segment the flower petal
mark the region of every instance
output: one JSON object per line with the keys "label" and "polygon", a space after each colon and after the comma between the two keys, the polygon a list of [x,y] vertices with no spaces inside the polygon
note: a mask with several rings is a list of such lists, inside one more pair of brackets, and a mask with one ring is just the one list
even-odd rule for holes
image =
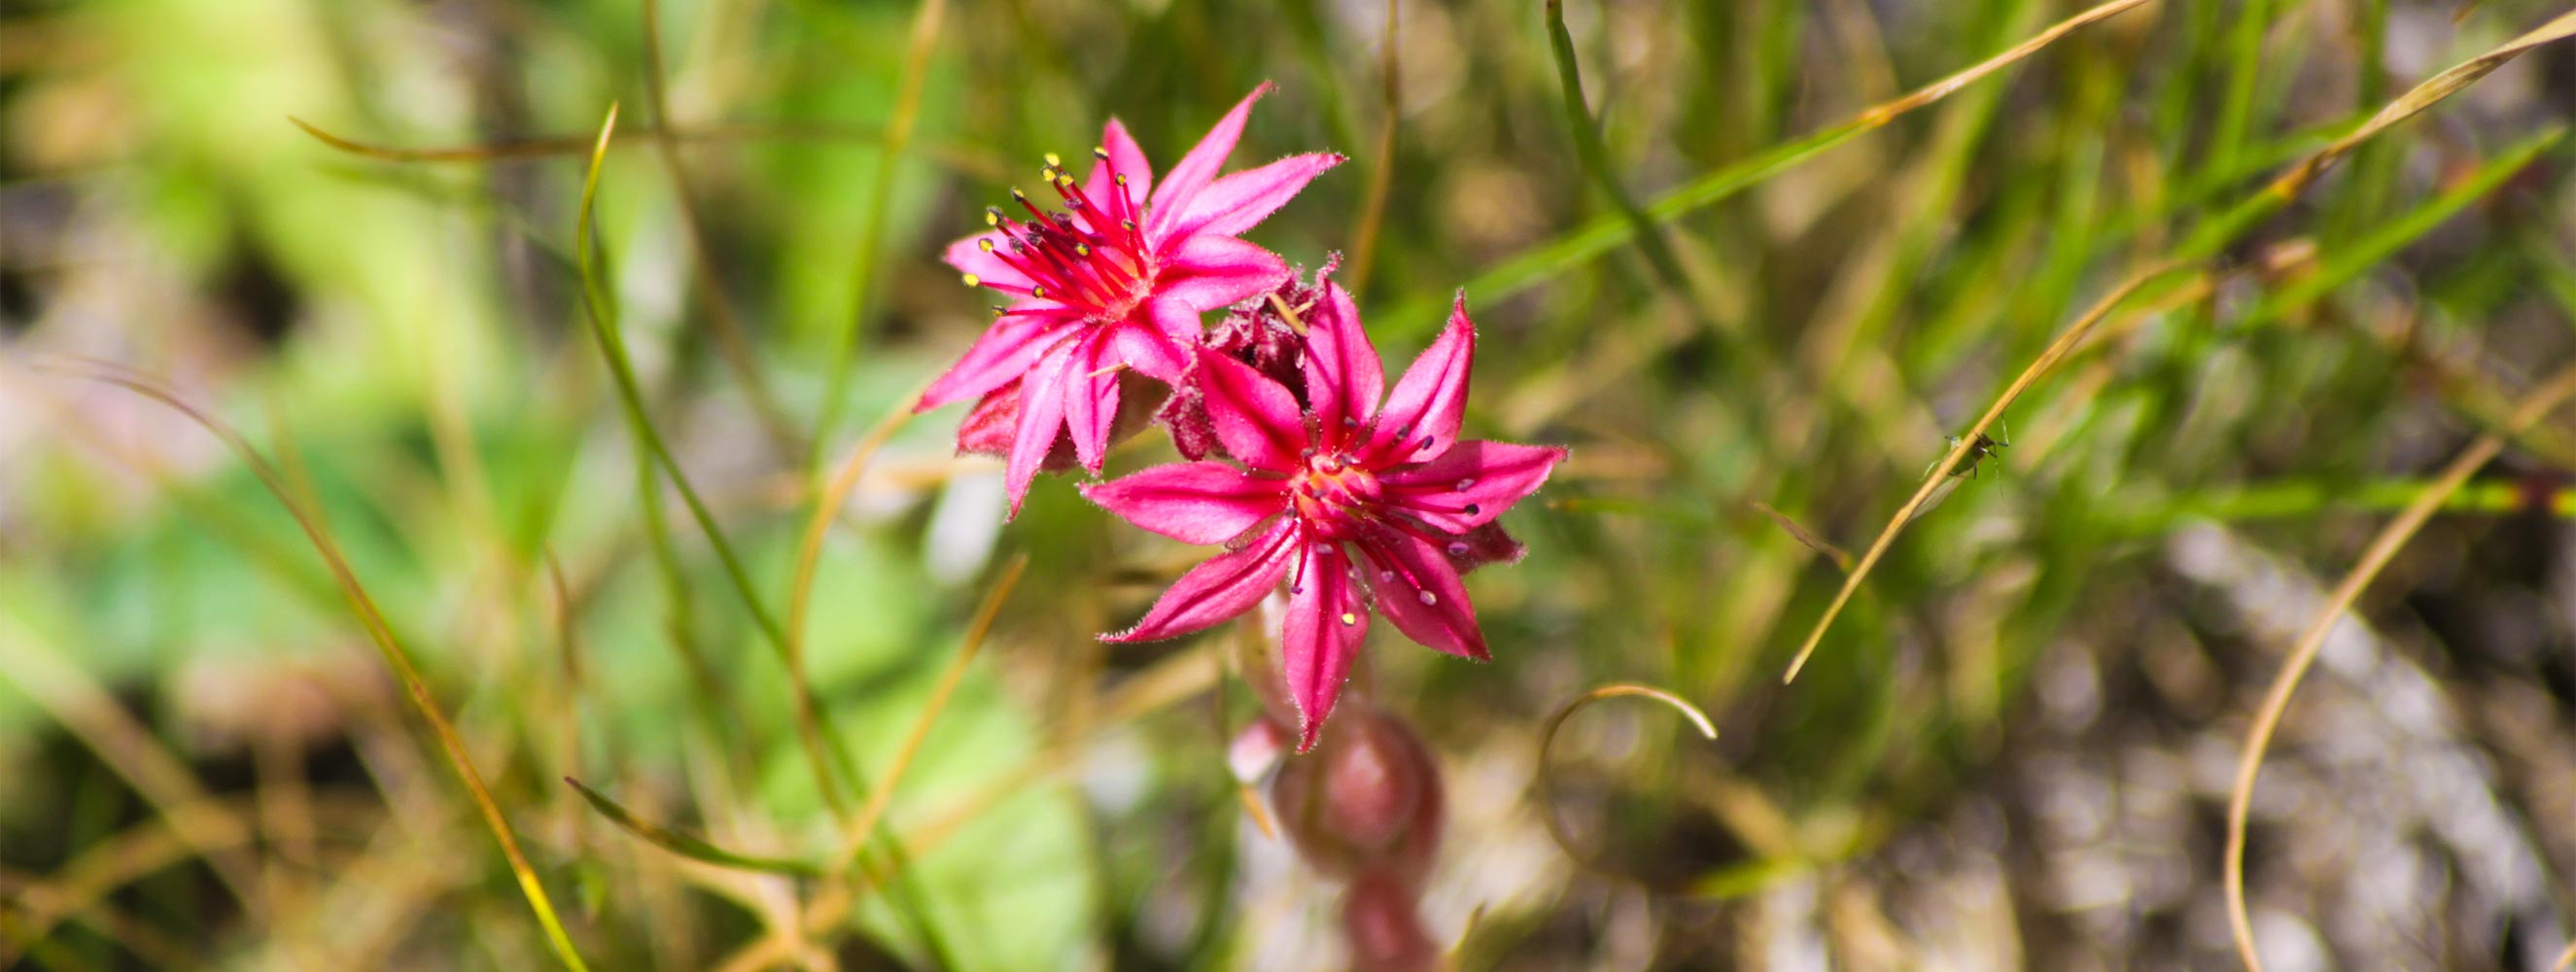
{"label": "flower petal", "polygon": [[1314,307],[1306,312],[1307,336],[1303,367],[1308,400],[1318,420],[1320,446],[1336,450],[1344,445],[1345,425],[1368,422],[1384,392],[1384,375],[1378,354],[1361,327],[1358,312],[1347,290],[1325,279]]}
{"label": "flower petal", "polygon": [[1480,661],[1491,660],[1466,589],[1443,549],[1421,536],[1381,524],[1365,523],[1359,545],[1369,562],[1366,567],[1377,610],[1412,640],[1444,653]]}
{"label": "flower petal", "polygon": [[1292,274],[1283,258],[1262,247],[1237,238],[1204,234],[1188,237],[1159,258],[1162,265],[1155,282],[1156,303],[1175,302],[1195,311],[1223,308],[1269,291],[1289,279]]}
{"label": "flower petal", "polygon": [[1191,544],[1218,544],[1234,538],[1286,507],[1285,481],[1256,477],[1224,462],[1206,461],[1155,466],[1110,482],[1082,486],[1083,496],[1138,527]]}
{"label": "flower petal", "polygon": [[975,276],[981,283],[997,283],[1025,290],[1033,284],[1029,277],[1010,265],[995,253],[983,250],[983,243],[988,240],[997,247],[1008,246],[1008,238],[1000,230],[989,230],[952,242],[943,253],[943,261],[967,274]]}
{"label": "flower petal", "polygon": [[1274,86],[1265,81],[1239,102],[1167,174],[1151,195],[1152,212],[1147,225],[1150,236],[1161,239],[1189,208],[1193,200],[1214,177],[1238,141],[1250,108],[1257,100],[1271,91]]}
{"label": "flower petal", "polygon": [[1273,530],[1244,549],[1215,556],[1186,573],[1161,595],[1143,619],[1126,631],[1100,636],[1104,642],[1127,643],[1171,638],[1217,624],[1251,609],[1278,584],[1287,571],[1298,545],[1293,542],[1297,532],[1289,521],[1282,520]]}
{"label": "flower petal", "polygon": [[1196,365],[1191,377],[1201,393],[1217,438],[1231,457],[1253,468],[1281,473],[1293,472],[1303,464],[1302,454],[1308,444],[1302,413],[1289,390],[1234,359],[1202,347],[1196,351]]}
{"label": "flower petal", "polygon": [[1063,379],[1065,390],[1064,414],[1080,465],[1094,473],[1099,472],[1107,449],[1111,425],[1119,410],[1119,385],[1112,341],[1107,333],[1096,330],[1076,344]]}
{"label": "flower petal", "polygon": [[926,411],[943,405],[980,396],[1025,375],[1045,351],[1081,326],[1077,323],[1046,317],[1014,315],[996,320],[953,366],[926,389],[915,410]]}
{"label": "flower petal", "polygon": [[1375,438],[1369,451],[1373,465],[1396,465],[1427,460],[1452,446],[1457,435],[1467,394],[1475,344],[1474,326],[1467,316],[1462,291],[1458,296],[1445,329],[1411,365],[1391,393],[1377,421]]}
{"label": "flower petal", "polygon": [[1015,517],[1034,478],[1062,428],[1067,391],[1065,378],[1076,352],[1074,340],[1056,342],[1027,375],[1022,388],[1019,425],[1006,464],[1005,488],[1010,501],[1010,515]]}
{"label": "flower petal", "polygon": [[1466,439],[1426,463],[1384,474],[1381,478],[1394,502],[1406,511],[1445,532],[1462,534],[1489,522],[1540,487],[1569,451],[1560,447],[1530,446]]}
{"label": "flower petal", "polygon": [[1113,205],[1110,193],[1115,184],[1114,175],[1126,175],[1131,211],[1139,209],[1148,196],[1154,181],[1152,169],[1141,149],[1120,121],[1114,117],[1105,124],[1100,146],[1110,156],[1106,163],[1096,161],[1081,186],[1085,196],[1102,206]]}
{"label": "flower petal", "polygon": [[1231,173],[1212,182],[1190,202],[1188,210],[1174,222],[1169,231],[1173,237],[1192,234],[1239,235],[1255,226],[1303,190],[1315,177],[1347,160],[1338,153],[1308,153],[1289,157],[1258,168]]}
{"label": "flower petal", "polygon": [[1291,576],[1290,596],[1281,638],[1283,670],[1290,696],[1300,710],[1300,753],[1310,750],[1336,702],[1352,662],[1365,640],[1369,616],[1347,562],[1347,554],[1338,543],[1297,543],[1298,562]]}
{"label": "flower petal", "polygon": [[1190,349],[1197,341],[1200,329],[1197,313],[1173,304],[1168,311],[1161,303],[1150,308],[1150,321],[1131,320],[1116,328],[1111,335],[1116,359],[1127,364],[1137,371],[1166,383],[1176,383],[1188,369],[1191,360]]}

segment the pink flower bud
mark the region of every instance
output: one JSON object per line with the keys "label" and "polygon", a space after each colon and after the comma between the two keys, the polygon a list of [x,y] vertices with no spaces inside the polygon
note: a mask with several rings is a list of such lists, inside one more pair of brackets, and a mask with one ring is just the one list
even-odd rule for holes
{"label": "pink flower bud", "polygon": [[1388,872],[1371,870],[1354,877],[1343,899],[1343,924],[1350,951],[1350,963],[1355,972],[1426,972],[1437,967],[1441,952],[1421,924],[1410,881]]}
{"label": "pink flower bud", "polygon": [[1318,746],[1311,753],[1287,760],[1273,783],[1272,794],[1285,828],[1304,859],[1322,873],[1344,877],[1366,870],[1401,878],[1409,885],[1426,870],[1438,842],[1442,812],[1442,790],[1436,766],[1427,748],[1401,719],[1373,706],[1364,706],[1327,725]]}
{"label": "pink flower bud", "polygon": [[1289,735],[1280,725],[1266,719],[1256,719],[1236,736],[1228,748],[1228,765],[1238,782],[1248,785],[1259,782],[1275,768],[1286,751]]}

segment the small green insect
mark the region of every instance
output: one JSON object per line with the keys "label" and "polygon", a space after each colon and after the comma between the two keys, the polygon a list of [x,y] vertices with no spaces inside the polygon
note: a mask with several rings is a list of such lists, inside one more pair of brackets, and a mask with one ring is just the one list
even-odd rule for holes
{"label": "small green insect", "polygon": [[[1984,460],[1997,456],[2000,449],[2011,447],[2008,424],[1998,424],[2004,438],[1999,440],[1980,433],[1968,448],[1960,466],[1951,470],[1950,476],[1975,479]],[[1946,440],[1949,447],[1956,448],[1963,440],[1956,436],[1949,436]],[[1941,464],[1937,457],[1925,470],[1926,477]]]}

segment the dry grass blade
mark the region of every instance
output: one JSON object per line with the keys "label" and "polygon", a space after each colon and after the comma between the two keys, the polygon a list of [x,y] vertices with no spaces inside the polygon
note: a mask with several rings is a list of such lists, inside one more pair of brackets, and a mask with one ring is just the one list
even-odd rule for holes
{"label": "dry grass blade", "polygon": [[1611,698],[1632,696],[1656,700],[1679,711],[1705,739],[1714,741],[1719,733],[1710,718],[1694,704],[1671,692],[1651,686],[1633,683],[1613,683],[1592,689],[1565,703],[1548,719],[1539,741],[1538,767],[1534,784],[1540,817],[1551,838],[1566,855],[1587,871],[1609,877],[1623,879],[1627,876],[1601,866],[1592,856],[1579,852],[1576,843],[1565,830],[1550,801],[1553,790],[1552,744],[1562,728],[1574,713],[1592,704]]}
{"label": "dry grass blade", "polygon": [[2145,4],[2150,0],[2114,0],[2086,10],[2053,25],[2010,49],[1893,100],[1865,109],[1854,120],[1867,127],[1879,127],[1898,117],[1945,97],[2033,54],[2079,29]]}
{"label": "dry grass blade", "polygon": [[544,930],[559,960],[569,969],[586,970],[553,905],[459,737],[434,700],[423,677],[348,564],[335,539],[313,511],[299,503],[277,470],[235,430],[156,384],[105,362],[90,362],[93,370],[83,376],[123,387],[175,409],[219,439],[245,462],[262,484],[284,506],[323,558],[360,622],[403,686],[417,713],[430,725],[450,766],[466,786],[475,805],[500,846],[521,889]]}
{"label": "dry grass blade", "polygon": [[2572,968],[2576,968],[2576,943],[2572,943],[2560,955],[2551,966],[2551,972],[2567,972]]}
{"label": "dry grass blade", "polygon": [[849,824],[844,836],[843,860],[853,862],[867,845],[902,778],[989,633],[999,611],[1026,568],[1029,558],[1025,552],[1013,558],[994,581],[966,632],[959,651],[936,684],[880,785],[876,787],[859,816]]}
{"label": "dry grass blade", "polygon": [[823,872],[815,864],[789,859],[747,855],[725,850],[703,840],[645,821],[611,799],[591,789],[571,776],[562,778],[598,812],[623,830],[653,845],[683,858],[712,866],[802,877],[818,877]]}
{"label": "dry grass blade", "polygon": [[2517,405],[2504,428],[2482,435],[2447,466],[2443,473],[2382,529],[2301,635],[2268,692],[2250,730],[2229,800],[2224,861],[2224,885],[2230,922],[2238,951],[2249,971],[2260,972],[2263,967],[2255,950],[2244,888],[2244,855],[2250,802],[2263,757],[2300,679],[2314,662],[2328,634],[2361,593],[2453,492],[2500,453],[2508,438],[2530,427],[2576,393],[2576,363],[2563,367]]}
{"label": "dry grass blade", "polygon": [[2572,10],[2529,32],[2432,77],[2397,98],[2356,129],[2299,164],[2272,183],[2265,192],[2284,198],[2293,197],[2351,149],[2387,128],[2427,110],[2534,47],[2576,36],[2576,10]]}
{"label": "dry grass blade", "polygon": [[2102,298],[2044,350],[2006,389],[1929,472],[1914,494],[1893,516],[1855,566],[1849,570],[1842,586],[1808,635],[1785,674],[1782,682],[1793,682],[1833,622],[1897,536],[1979,441],[1985,432],[2028,387],[2047,374],[2111,312],[2146,285],[2174,271],[2179,265],[2167,262],[2140,272]]}

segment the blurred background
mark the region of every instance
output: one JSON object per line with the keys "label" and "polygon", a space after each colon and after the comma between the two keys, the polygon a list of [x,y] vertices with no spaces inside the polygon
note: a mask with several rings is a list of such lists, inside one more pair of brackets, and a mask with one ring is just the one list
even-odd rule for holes
{"label": "blurred background", "polygon": [[[1005,526],[997,462],[951,457],[956,408],[900,427],[830,522],[801,631],[811,695],[864,780],[901,764],[849,919],[798,919],[847,882],[768,872],[835,863],[855,799],[817,789],[787,672],[761,618],[787,609],[800,538],[833,469],[990,320],[936,254],[1054,151],[1078,158],[1112,114],[1165,166],[1257,82],[1271,80],[1234,165],[1327,147],[1352,156],[1251,237],[1311,268],[1338,250],[1381,350],[1401,366],[1463,285],[1484,335],[1468,422],[1478,436],[1571,445],[1574,460],[1506,521],[1532,554],[1470,578],[1496,661],[1459,664],[1379,631],[1358,693],[1416,725],[1442,770],[1448,819],[1421,913],[1457,969],[2233,968],[2219,875],[2224,809],[2249,722],[2291,645],[2381,524],[2576,350],[2576,43],[2541,47],[2358,148],[2295,203],[2238,227],[2219,217],[2412,85],[2563,12],[2529,0],[2158,0],[2067,34],[2019,63],[1866,131],[1835,127],[2083,10],[2057,0],[1468,3],[935,0],[0,0],[0,969],[541,968],[556,962],[505,855],[321,558],[252,467],[176,409],[90,375],[112,361],[240,431],[335,539],[461,741],[580,953],[596,968],[1318,969],[1344,967],[1334,883],[1299,863],[1226,768],[1226,741],[1256,710],[1219,632],[1165,644],[1101,646],[1199,553],[1120,525],[1050,477]],[[2514,435],[2368,588],[2288,711],[2251,807],[2248,897],[2270,968],[2549,969],[2576,919],[2576,412]],[[1946,446],[2082,310],[2146,265],[2179,254],[2196,270],[2129,303],[2007,412],[1994,449],[1907,527],[1793,685],[1778,678],[1840,582]],[[587,153],[612,103],[621,110],[597,189],[596,283],[637,367],[645,412],[729,541],[719,552],[634,436],[584,311],[576,232]],[[1535,787],[1547,717],[1587,688],[1616,680],[1660,686],[1706,709],[1719,740],[1643,699],[1612,699],[1569,718]],[[643,821],[773,865],[726,867],[653,846],[582,799],[570,775]],[[1028,565],[978,641],[972,620],[1021,555]],[[1119,453],[1112,473],[1169,458],[1150,435]],[[1640,237],[1625,207],[1669,221]]]}

